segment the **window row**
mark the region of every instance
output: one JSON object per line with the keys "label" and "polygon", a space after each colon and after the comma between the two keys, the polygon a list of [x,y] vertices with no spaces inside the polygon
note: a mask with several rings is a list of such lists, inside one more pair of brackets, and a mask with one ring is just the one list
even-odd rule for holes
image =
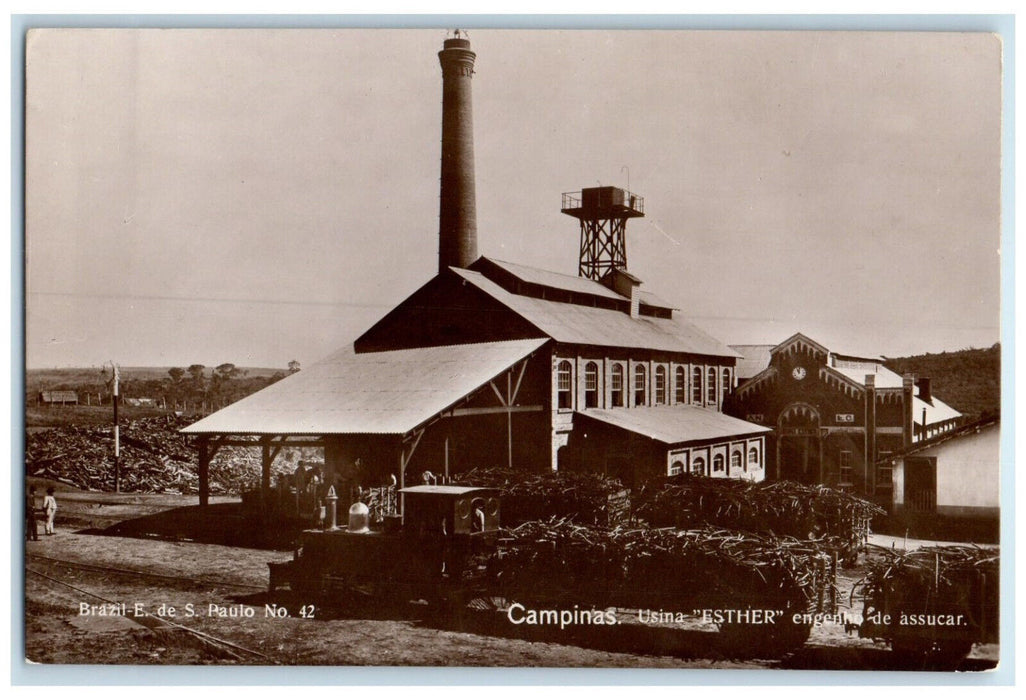
{"label": "window row", "polygon": [[[691,458],[688,452],[673,455],[673,460],[668,469],[668,475],[673,476],[688,472],[701,475],[726,476],[726,458],[722,452],[713,455],[711,465],[711,471],[707,469],[706,457],[702,454],[698,454]],[[742,470],[747,471],[761,469],[760,452],[758,447],[752,446],[747,449],[747,466],[745,462],[745,455],[741,447],[730,448],[730,471]]]}
{"label": "window row", "polygon": [[[646,365],[638,364],[633,366],[633,377],[628,379],[624,363],[612,363],[609,380],[611,407],[623,407],[627,405],[627,388],[634,393],[631,405],[648,405],[648,371]],[[727,368],[693,366],[691,370],[690,385],[690,404],[717,404],[717,389],[719,384],[720,397],[726,396],[731,388],[731,371]],[[557,367],[557,402],[560,409],[574,408],[574,364],[568,360],[561,360]],[[599,363],[590,360],[584,367],[584,408],[595,408],[599,406]],[[657,365],[653,373],[653,405],[670,404],[667,366]],[[678,404],[688,403],[688,369],[684,366],[675,366],[673,380],[673,403]]]}

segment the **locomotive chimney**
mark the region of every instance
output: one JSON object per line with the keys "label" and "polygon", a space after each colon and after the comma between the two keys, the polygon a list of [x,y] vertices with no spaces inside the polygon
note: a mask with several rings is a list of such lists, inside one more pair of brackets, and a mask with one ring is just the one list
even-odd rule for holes
{"label": "locomotive chimney", "polygon": [[448,266],[466,268],[477,259],[476,208],[474,162],[471,82],[476,55],[470,49],[470,41],[462,37],[457,29],[455,38],[445,39],[442,51],[438,53],[443,75],[443,104],[442,127],[439,231],[439,271],[443,273]]}

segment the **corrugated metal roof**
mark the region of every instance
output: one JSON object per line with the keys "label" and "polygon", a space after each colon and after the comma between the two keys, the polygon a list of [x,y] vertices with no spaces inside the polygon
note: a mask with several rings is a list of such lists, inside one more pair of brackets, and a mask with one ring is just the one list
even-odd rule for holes
{"label": "corrugated metal roof", "polygon": [[480,273],[458,268],[450,268],[454,272],[518,314],[554,340],[567,343],[679,352],[726,357],[738,357],[737,353],[724,344],[689,323],[675,319],[654,318],[646,316],[632,317],[628,314],[618,311],[539,299],[510,293]]}
{"label": "corrugated metal roof", "polygon": [[757,434],[771,432],[769,428],[726,415],[710,409],[686,405],[631,408],[605,409],[586,409],[578,413],[582,415],[658,441],[668,445],[728,438],[734,436]]}
{"label": "corrugated metal roof", "polygon": [[639,291],[639,297],[640,303],[644,305],[666,309],[677,310],[678,308],[654,294],[646,291]]}
{"label": "corrugated metal roof", "polygon": [[182,433],[265,434],[404,434],[452,405],[543,345],[548,340],[543,338],[355,354],[352,346],[348,346],[325,360],[281,380],[183,429]]}
{"label": "corrugated metal roof", "polygon": [[572,292],[625,301],[626,298],[596,281],[578,276],[573,276],[507,262],[488,257],[486,259],[522,281]]}
{"label": "corrugated metal roof", "polygon": [[875,388],[902,388],[902,377],[880,364],[875,366],[875,372],[871,369],[856,369],[840,367],[831,367],[836,371],[844,375],[860,385],[864,385],[866,374],[875,374]]}
{"label": "corrugated metal roof", "polygon": [[770,345],[729,345],[743,357],[736,364],[736,376],[742,380],[753,377],[769,366],[771,358],[771,350],[776,346]]}
{"label": "corrugated metal roof", "polygon": [[916,396],[913,400],[913,420],[916,425],[922,425],[924,407],[926,410],[926,425],[932,425],[940,422],[944,422],[962,416],[960,412],[946,404],[935,396],[932,397],[932,405],[920,399]]}

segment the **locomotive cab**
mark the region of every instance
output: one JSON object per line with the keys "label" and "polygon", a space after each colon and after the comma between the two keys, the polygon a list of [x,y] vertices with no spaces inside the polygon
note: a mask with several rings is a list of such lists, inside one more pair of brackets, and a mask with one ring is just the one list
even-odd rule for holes
{"label": "locomotive cab", "polygon": [[401,530],[387,525],[384,530],[364,527],[305,531],[301,536],[293,562],[286,568],[272,566],[272,587],[280,580],[288,581],[291,589],[314,595],[336,590],[388,596],[401,600],[419,599],[454,602],[479,585],[485,572],[485,562],[493,555],[499,532],[500,500],[496,489],[445,485],[424,485],[401,489],[403,517]]}
{"label": "locomotive cab", "polygon": [[400,491],[404,499],[404,531],[422,536],[433,534],[444,536],[457,536],[494,533],[499,529],[500,517],[500,500],[495,490],[487,488],[444,485],[424,485],[405,488]]}

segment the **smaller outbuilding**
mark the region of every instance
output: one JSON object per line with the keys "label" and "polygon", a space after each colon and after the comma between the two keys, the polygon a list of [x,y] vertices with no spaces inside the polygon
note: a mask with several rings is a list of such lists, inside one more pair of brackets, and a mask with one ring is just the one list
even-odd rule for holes
{"label": "smaller outbuilding", "polygon": [[688,405],[672,405],[635,408],[584,409],[575,414],[576,427],[568,446],[574,460],[587,470],[617,478],[628,487],[636,487],[651,479],[687,473],[716,477],[762,481],[765,477],[765,436],[770,429],[731,417],[712,409]]}
{"label": "smaller outbuilding", "polygon": [[43,391],[39,392],[39,403],[46,405],[52,405],[57,404],[61,405],[70,404],[74,405],[79,403],[77,391],[68,390],[56,390],[54,391]]}
{"label": "smaller outbuilding", "polygon": [[991,418],[974,422],[932,439],[922,441],[883,460],[881,466],[891,470],[894,486],[891,507],[891,531],[908,532],[911,536],[962,541],[997,542],[999,533],[1000,469],[999,420]]}

